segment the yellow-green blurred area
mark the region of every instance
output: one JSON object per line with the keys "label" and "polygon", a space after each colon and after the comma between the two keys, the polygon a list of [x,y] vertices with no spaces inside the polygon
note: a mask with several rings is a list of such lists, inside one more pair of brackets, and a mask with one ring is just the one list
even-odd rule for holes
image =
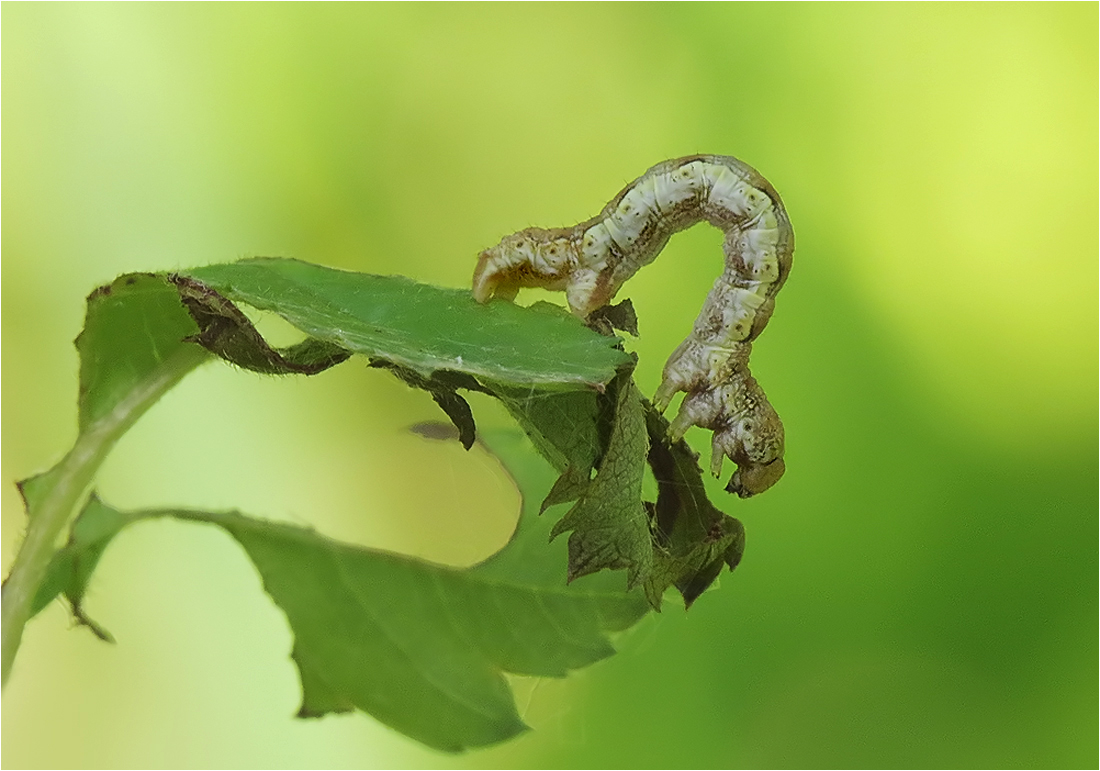
{"label": "yellow-green blurred area", "polygon": [[[754,371],[787,424],[787,475],[776,488],[752,500],[720,499],[747,527],[746,559],[686,614],[673,603],[618,639],[619,655],[563,680],[517,681],[520,709],[534,731],[501,747],[452,758],[426,750],[361,715],[295,721],[299,690],[287,628],[240,549],[215,529],[160,520],[134,527],[104,555],[86,610],[117,637],[112,647],[73,627],[59,602],[30,623],[2,703],[5,767],[885,767],[1097,766],[1098,7],[1088,4],[750,5],[4,4],[2,12],[3,564],[11,565],[25,522],[13,482],[51,466],[75,439],[76,350],[87,292],[119,274],[270,255],[465,287],[480,250],[526,225],[565,226],[593,216],[620,187],[660,160],[698,152],[735,155],[759,169],[782,194],[797,235],[793,273],[754,352]],[[180,385],[120,443],[97,485],[114,506],[199,505],[308,524],[331,536],[463,565],[487,556],[507,539],[519,500],[490,456],[410,435],[407,425],[441,416],[429,397],[356,360],[313,379],[270,379],[212,363]],[[638,384],[652,393],[665,358],[686,334],[721,263],[718,232],[703,227],[681,235],[625,288],[640,316]],[[507,422],[496,404],[473,400],[484,426]],[[688,438],[707,451],[705,431]]]}

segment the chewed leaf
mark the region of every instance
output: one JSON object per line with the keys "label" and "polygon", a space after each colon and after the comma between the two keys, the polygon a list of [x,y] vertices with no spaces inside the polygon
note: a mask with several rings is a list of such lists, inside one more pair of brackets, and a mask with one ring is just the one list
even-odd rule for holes
{"label": "chewed leaf", "polygon": [[614,399],[614,414],[610,437],[596,476],[585,488],[578,502],[553,528],[551,537],[572,530],[569,540],[569,574],[571,579],[606,569],[626,569],[628,587],[647,580],[652,567],[653,555],[649,516],[640,498],[646,456],[649,444],[640,395],[628,375],[614,380],[605,398]]}
{"label": "chewed leaf", "polygon": [[380,276],[342,271],[288,259],[262,258],[192,269],[180,273],[231,300],[276,313],[311,337],[368,357],[382,358],[427,376],[439,370],[461,371],[477,378],[506,383],[571,388],[600,385],[611,380],[617,368],[629,363],[628,356],[616,348],[617,340],[600,335],[585,327],[580,321],[554,306],[528,310],[502,301],[483,306],[475,302],[468,291],[430,286],[399,276]]}
{"label": "chewed leaf", "polygon": [[489,390],[508,410],[528,435],[540,453],[561,473],[571,467],[586,478],[604,452],[611,423],[602,421],[599,395],[592,390],[563,392],[554,392],[490,383]]}
{"label": "chewed leaf", "polygon": [[[617,348],[618,343],[557,310],[476,304],[463,294],[395,279],[344,273],[288,261],[260,260],[169,275],[131,274],[90,296],[86,326],[77,343],[81,354],[80,436],[60,465],[21,484],[29,515],[61,525],[78,509],[67,544],[32,579],[8,582],[4,600],[19,596],[31,615],[60,595],[68,600],[77,619],[106,640],[110,635],[84,614],[84,597],[95,567],[114,537],[135,520],[166,516],[219,526],[239,542],[263,577],[264,587],[290,622],[303,690],[301,717],[358,709],[433,747],[453,751],[497,742],[524,730],[504,674],[560,676],[614,653],[608,635],[635,623],[670,585],[678,588],[689,605],[726,566],[735,566],[744,543],[741,525],[705,502],[699,468],[685,445],[664,445],[668,426],[642,398],[631,378],[633,359]],[[80,509],[97,467],[116,440],[150,405],[212,353],[246,369],[275,374],[313,374],[359,353],[434,397],[455,425],[463,444],[493,446],[523,492],[523,513],[507,547],[476,567],[459,570],[403,556],[339,543],[312,531],[231,514],[169,509],[121,513],[93,497]],[[500,399],[527,434],[476,436],[472,413],[459,389],[486,393]],[[271,347],[236,304],[241,301],[279,313],[310,335],[301,344],[281,349]],[[648,459],[661,492],[656,504],[641,501],[642,476]],[[556,523],[541,510],[575,499],[575,506]]]}
{"label": "chewed leaf", "polygon": [[[640,394],[624,373],[601,394],[580,392],[560,394],[495,388],[491,389],[523,427],[539,451],[561,472],[539,510],[570,501],[579,501],[550,531],[555,535],[573,529],[569,542],[570,577],[575,577],[606,569],[626,569],[629,582],[641,581],[652,606],[659,610],[665,589],[676,587],[688,607],[711,585],[725,566],[732,570],[738,564],[744,549],[744,529],[740,522],[719,510],[708,499],[697,457],[684,441],[669,442],[667,421]],[[658,486],[658,499],[653,503],[640,501],[640,473],[647,460]]]}
{"label": "chewed leaf", "polygon": [[322,339],[308,338],[297,345],[279,350],[270,346],[243,312],[229,300],[200,282],[175,273],[167,278],[177,288],[180,298],[199,328],[198,333],[187,338],[226,360],[243,368],[268,374],[316,374],[347,359],[351,353],[336,345]]}
{"label": "chewed leaf", "polygon": [[671,443],[667,441],[668,423],[648,402],[644,402],[646,429],[651,439],[648,460],[658,485],[658,498],[653,507],[655,526],[655,565],[644,587],[653,607],[659,607],[662,595],[669,586],[675,586],[681,593],[688,608],[711,585],[725,565],[732,570],[738,565],[744,550],[745,536],[741,522],[717,509],[708,499],[696,456],[683,440]]}
{"label": "chewed leaf", "polygon": [[48,605],[57,595],[62,595],[69,601],[74,617],[81,623],[89,627],[97,636],[106,641],[113,641],[108,632],[93,622],[83,613],[82,602],[90,579],[104,551],[114,537],[127,525],[134,521],[134,517],[115,510],[94,497],[89,500],[81,516],[73,523],[68,543],[53,556],[46,577],[40,585],[31,613],[37,613]]}
{"label": "chewed leaf", "polygon": [[198,327],[184,307],[176,289],[161,276],[138,273],[125,275],[91,293],[88,298],[85,326],[75,342],[80,355],[80,427],[83,431],[93,422],[104,417],[144,382],[156,377],[156,370],[177,351],[191,345],[184,340],[198,332]]}
{"label": "chewed leaf", "polygon": [[[602,617],[620,615],[623,608],[638,608],[638,599],[625,595],[592,595],[483,577],[476,571],[459,571],[403,557],[336,544],[308,531],[264,525],[237,516],[218,522],[243,545],[263,577],[265,588],[287,615],[295,634],[294,659],[304,674],[303,714],[319,714],[331,703],[348,703],[432,746],[451,751],[498,742],[524,730],[502,672],[556,677],[612,654]],[[307,688],[311,680],[325,684],[319,699]]]}
{"label": "chewed leaf", "polygon": [[287,616],[294,638],[293,658],[299,669],[303,690],[301,717],[358,709],[431,746],[451,752],[498,742],[525,730],[503,673],[558,677],[614,653],[607,633],[628,628],[648,610],[642,595],[609,588],[606,581],[579,581],[566,586],[561,549],[546,547],[546,524],[537,517],[538,492],[554,477],[551,471],[515,433],[490,436],[524,493],[520,523],[512,540],[495,557],[469,569],[451,568],[400,555],[338,543],[311,530],[253,519],[239,514],[168,510],[121,513],[93,498],[76,523],[70,544],[55,556],[37,606],[42,607],[59,591],[79,610],[93,568],[111,539],[129,523],[145,518],[168,516],[220,526],[240,543],[262,576],[266,591]]}

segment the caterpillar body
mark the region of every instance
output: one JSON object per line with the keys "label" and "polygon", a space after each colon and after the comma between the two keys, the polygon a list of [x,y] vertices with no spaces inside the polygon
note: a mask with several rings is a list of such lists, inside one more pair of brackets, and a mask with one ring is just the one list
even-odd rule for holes
{"label": "caterpillar body", "polygon": [[693,425],[713,430],[711,471],[719,476],[726,456],[739,466],[726,488],[744,498],[769,489],[784,474],[784,432],[780,419],[749,369],[750,349],[772,315],[776,295],[790,273],[794,244],[793,230],[778,193],[756,170],[732,156],[695,155],[658,163],[616,195],[596,217],[569,228],[529,228],[504,238],[499,244],[481,253],[473,278],[473,296],[482,303],[495,296],[512,300],[521,286],[564,291],[571,311],[582,318],[610,302],[622,285],[641,268],[654,260],[673,234],[704,220],[724,232],[725,269],[713,285],[689,336],[669,357],[653,402],[662,412],[677,392],[687,393],[668,434],[675,442]]}

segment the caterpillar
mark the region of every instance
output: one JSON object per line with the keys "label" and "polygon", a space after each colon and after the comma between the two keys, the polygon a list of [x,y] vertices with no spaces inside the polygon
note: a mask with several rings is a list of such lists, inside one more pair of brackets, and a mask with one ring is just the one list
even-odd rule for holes
{"label": "caterpillar", "polygon": [[724,232],[725,266],[708,295],[690,334],[669,357],[653,402],[662,413],[678,391],[687,393],[669,429],[669,439],[677,442],[692,425],[712,430],[711,472],[720,477],[726,456],[738,466],[726,489],[744,498],[767,490],[785,473],[783,424],[749,369],[750,349],[772,315],[776,295],[790,273],[794,244],[793,229],[777,191],[754,168],[731,156],[693,155],[656,164],[618,193],[596,217],[569,228],[526,228],[481,253],[473,277],[473,298],[483,303],[494,297],[512,300],[522,286],[564,291],[570,311],[582,319],[610,302],[624,283],[659,254],[673,234],[704,220]]}

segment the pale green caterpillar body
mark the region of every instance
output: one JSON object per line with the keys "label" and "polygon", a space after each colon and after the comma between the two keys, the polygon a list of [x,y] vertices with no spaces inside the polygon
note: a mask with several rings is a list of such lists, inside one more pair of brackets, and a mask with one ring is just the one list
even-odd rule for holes
{"label": "pale green caterpillar body", "polygon": [[521,286],[565,291],[570,310],[582,319],[610,302],[625,282],[658,255],[673,234],[704,220],[724,232],[725,269],[715,282],[689,336],[669,357],[653,402],[662,412],[677,392],[687,393],[668,434],[675,442],[693,425],[713,430],[711,470],[719,476],[725,456],[739,466],[726,488],[745,498],[770,488],[785,473],[783,424],[748,368],[752,343],[770,320],[776,295],[790,273],[794,244],[793,230],[778,193],[755,169],[730,156],[698,155],[661,162],[626,187],[595,217],[570,228],[529,228],[504,238],[498,245],[482,252],[473,279],[473,296],[482,303],[495,296],[512,300]]}

